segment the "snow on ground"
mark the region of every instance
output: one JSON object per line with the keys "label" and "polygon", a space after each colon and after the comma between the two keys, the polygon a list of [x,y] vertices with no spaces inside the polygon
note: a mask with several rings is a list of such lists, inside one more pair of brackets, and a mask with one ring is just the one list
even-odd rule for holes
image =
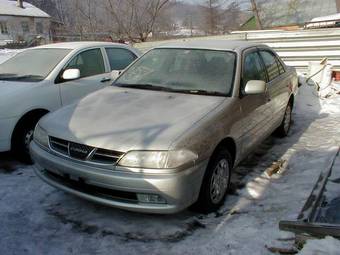
{"label": "snow on ground", "polygon": [[304,248],[299,254],[300,255],[338,255],[339,253],[340,241],[334,238],[330,237],[326,237],[325,239],[319,240],[308,240]]}
{"label": "snow on ground", "polygon": [[4,49],[0,49],[0,64],[4,62],[8,59],[13,56],[19,52],[19,50],[14,50]]}
{"label": "snow on ground", "polygon": [[[321,170],[336,153],[340,140],[339,134],[340,118],[340,96],[322,101],[312,95],[310,87],[303,87],[297,100],[294,116],[295,120],[290,137],[282,139],[270,137],[260,146],[256,152],[235,169],[233,180],[233,188],[220,211],[209,215],[200,215],[189,211],[185,211],[175,215],[148,215],[123,211],[94,204],[64,193],[49,186],[36,177],[31,166],[22,165],[13,161],[7,153],[0,156],[0,254],[183,254],[272,254],[266,247],[293,249],[294,234],[280,231],[278,227],[279,220],[295,220],[319,176]],[[327,253],[329,249],[328,245],[331,241],[339,252],[340,243],[328,238],[323,241],[310,241],[301,252],[306,255],[314,247]],[[286,160],[281,170],[270,177],[264,172],[274,161]]]}

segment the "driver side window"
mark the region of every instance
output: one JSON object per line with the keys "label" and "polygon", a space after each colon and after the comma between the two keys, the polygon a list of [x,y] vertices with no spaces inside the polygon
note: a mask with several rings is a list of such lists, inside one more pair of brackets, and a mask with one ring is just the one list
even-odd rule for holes
{"label": "driver side window", "polygon": [[67,66],[66,69],[79,69],[80,71],[80,78],[88,77],[91,76],[105,73],[105,67],[102,54],[100,49],[92,49],[90,50],[84,51],[80,53],[71,60]]}
{"label": "driver side window", "polygon": [[244,63],[242,79],[242,91],[243,91],[248,81],[253,80],[261,80],[266,81],[266,76],[265,71],[261,63],[260,57],[259,56],[257,52],[256,51],[246,55],[244,59]]}

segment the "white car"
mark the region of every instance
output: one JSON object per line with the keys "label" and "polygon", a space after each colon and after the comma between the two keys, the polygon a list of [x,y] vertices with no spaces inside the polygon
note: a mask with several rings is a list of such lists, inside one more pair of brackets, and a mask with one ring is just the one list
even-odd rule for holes
{"label": "white car", "polygon": [[71,42],[46,45],[28,49],[16,55],[0,65],[0,152],[12,150],[23,160],[30,161],[28,146],[31,140],[35,125],[42,116],[63,106],[70,104],[92,92],[111,84],[120,71],[124,69],[140,55],[139,51],[131,47],[121,44],[98,42]]}

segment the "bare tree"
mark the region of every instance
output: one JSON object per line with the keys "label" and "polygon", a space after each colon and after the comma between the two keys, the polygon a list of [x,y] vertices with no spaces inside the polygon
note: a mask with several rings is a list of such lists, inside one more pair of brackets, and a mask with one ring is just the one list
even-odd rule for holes
{"label": "bare tree", "polygon": [[225,33],[230,30],[237,29],[240,27],[241,23],[241,18],[242,12],[238,2],[234,1],[235,2],[231,2],[227,7],[221,14],[221,19],[220,17],[223,27],[223,33]]}
{"label": "bare tree", "polygon": [[133,42],[137,42],[139,41],[144,42],[152,34],[157,20],[164,9],[170,4],[170,0],[107,0],[108,7],[112,17],[115,24],[112,32],[118,37],[122,39],[127,38]]}
{"label": "bare tree", "polygon": [[206,23],[205,29],[204,29],[207,34],[217,34],[219,29],[220,19],[220,15],[222,3],[221,0],[206,0],[206,1],[202,7],[203,7],[205,20],[205,25]]}

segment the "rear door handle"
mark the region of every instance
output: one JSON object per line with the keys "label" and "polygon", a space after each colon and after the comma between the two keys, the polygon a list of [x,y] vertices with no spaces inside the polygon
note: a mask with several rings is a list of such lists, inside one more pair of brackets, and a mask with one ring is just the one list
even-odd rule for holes
{"label": "rear door handle", "polygon": [[100,81],[103,83],[110,81],[111,81],[111,78],[104,78]]}

